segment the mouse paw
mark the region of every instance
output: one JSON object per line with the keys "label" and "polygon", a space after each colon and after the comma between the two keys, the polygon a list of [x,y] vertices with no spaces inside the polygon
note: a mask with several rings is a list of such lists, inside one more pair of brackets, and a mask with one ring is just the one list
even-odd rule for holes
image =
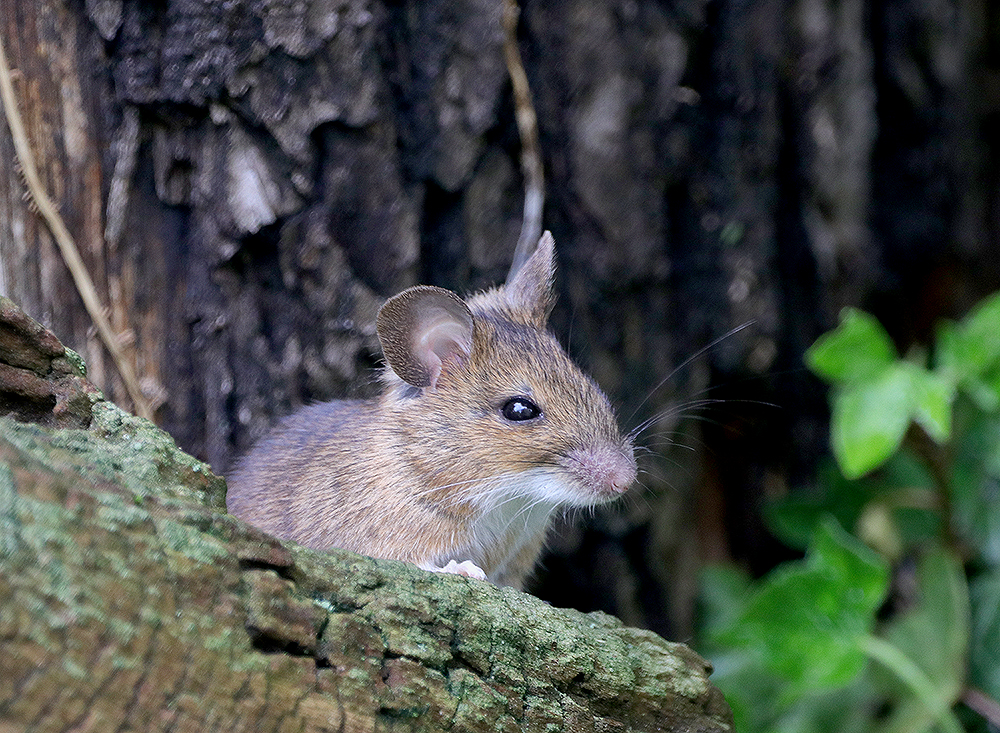
{"label": "mouse paw", "polygon": [[428,564],[421,566],[425,569],[435,572],[454,574],[484,580],[488,579],[485,572],[471,561],[467,560],[459,563],[452,559],[444,566],[436,566],[432,564]]}

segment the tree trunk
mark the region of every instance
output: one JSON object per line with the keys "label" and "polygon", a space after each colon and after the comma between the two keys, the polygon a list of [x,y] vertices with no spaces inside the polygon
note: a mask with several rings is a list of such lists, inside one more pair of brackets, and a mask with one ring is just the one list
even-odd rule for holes
{"label": "tree trunk", "polygon": [[[167,434],[105,401],[76,373],[77,393],[88,397],[88,429],[49,430],[0,417],[0,729],[7,731],[420,731],[730,731],[732,720],[719,692],[708,683],[709,665],[686,647],[665,641],[650,632],[627,628],[611,617],[556,609],[525,594],[481,581],[429,573],[402,563],[368,559],[343,551],[321,553],[284,545],[224,513],[225,484],[206,465],[180,452]],[[46,420],[37,397],[18,388],[28,378],[61,391],[68,371],[60,343],[32,324],[9,302],[0,310],[5,362],[0,370],[0,413],[33,411]],[[13,342],[21,358],[7,360]]]}
{"label": "tree trunk", "polygon": [[[1000,283],[998,257],[1000,142],[996,10],[977,3],[945,5],[924,0],[720,0],[666,4],[649,0],[523,0],[519,39],[540,123],[548,199],[545,224],[557,238],[561,298],[552,326],[619,406],[625,429],[665,412],[644,440],[651,448],[636,499],[589,522],[560,527],[536,590],[556,603],[606,611],[678,638],[690,634],[697,568],[704,559],[736,558],[761,571],[783,551],[764,532],[759,510],[765,499],[811,482],[826,445],[824,392],[802,367],[801,353],[847,303],[874,309],[904,348],[926,337],[936,317],[956,314]],[[501,0],[313,0],[306,2],[0,0],[0,23],[32,149],[156,412],[156,420],[186,449],[223,471],[279,418],[309,401],[369,393],[378,354],[372,319],[383,298],[416,281],[467,291],[499,282],[510,260],[520,222],[519,146],[501,45]],[[9,135],[0,133],[0,287],[85,356],[95,382],[117,401],[129,402],[46,229],[23,202]]]}

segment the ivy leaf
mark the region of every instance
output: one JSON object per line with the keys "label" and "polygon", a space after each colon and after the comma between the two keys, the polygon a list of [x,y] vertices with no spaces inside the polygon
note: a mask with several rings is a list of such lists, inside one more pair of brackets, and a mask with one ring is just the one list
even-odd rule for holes
{"label": "ivy leaf", "polygon": [[1000,699],[1000,570],[994,569],[991,573],[980,576],[971,583],[970,590],[972,613],[972,634],[970,646],[970,682],[995,700]]}
{"label": "ivy leaf", "polygon": [[981,373],[1000,360],[1000,293],[996,293],[980,303],[961,321],[960,326],[963,336],[969,347],[976,347],[968,353],[976,358],[973,365],[976,370]]}
{"label": "ivy leaf", "polygon": [[873,626],[875,613],[885,595],[889,571],[877,555],[846,532],[831,518],[818,527],[813,543],[804,561],[784,564],[767,576],[734,625],[720,634],[720,641],[739,647],[753,649],[764,664],[788,682],[783,694],[788,705],[805,692],[842,685],[854,679],[865,666],[866,658],[861,643]]}
{"label": "ivy leaf", "polygon": [[699,620],[702,627],[710,632],[731,626],[736,617],[741,613],[751,593],[752,581],[746,573],[731,566],[720,565],[706,567],[701,574],[701,588],[699,596]]}
{"label": "ivy leaf", "polygon": [[856,383],[835,391],[832,397],[831,438],[834,456],[846,478],[853,479],[862,476],[880,465],[897,450],[910,423],[913,412],[912,385],[907,369],[895,363],[871,381]]}
{"label": "ivy leaf", "polygon": [[764,507],[765,517],[769,530],[787,545],[803,552],[811,545],[819,524],[831,516],[843,526],[853,526],[869,501],[875,488],[868,482],[848,481],[833,461],[827,460],[820,466],[817,478],[818,484],[825,489],[821,492],[801,490],[790,492],[785,496],[767,503]]}
{"label": "ivy leaf", "polygon": [[830,383],[854,383],[868,381],[877,377],[896,360],[898,355],[890,338],[878,320],[869,314],[853,308],[845,308],[841,314],[841,321],[838,327],[820,337],[805,353],[805,362],[813,372]]}
{"label": "ivy leaf", "polygon": [[976,404],[983,412],[992,413],[1000,411],[1000,366],[995,366],[980,374],[974,374],[965,377],[961,384],[963,391],[971,397]]}
{"label": "ivy leaf", "polygon": [[902,361],[901,366],[906,373],[910,383],[910,391],[913,403],[913,418],[927,433],[930,437],[940,444],[945,442],[950,438],[952,411],[956,390],[955,381],[945,374],[929,371],[917,365]]}
{"label": "ivy leaf", "polygon": [[989,565],[1000,567],[1000,415],[983,413],[977,410],[963,409],[971,406],[966,402],[960,402],[956,417],[960,422],[961,440],[955,442],[953,464],[951,474],[953,525],[970,547]]}
{"label": "ivy leaf", "polygon": [[1000,292],[980,303],[959,323],[945,322],[939,327],[937,335],[937,363],[940,371],[951,376],[973,399],[983,411],[992,412],[1000,408]]}
{"label": "ivy leaf", "polygon": [[885,641],[914,663],[929,680],[928,698],[916,696],[895,676],[884,679],[884,683],[901,702],[885,722],[883,729],[887,733],[905,733],[916,730],[927,730],[938,720],[940,708],[946,710],[957,701],[965,685],[966,664],[970,638],[970,608],[969,589],[960,558],[939,545],[928,547],[917,568],[917,583],[919,590],[919,604],[890,624],[886,630]]}

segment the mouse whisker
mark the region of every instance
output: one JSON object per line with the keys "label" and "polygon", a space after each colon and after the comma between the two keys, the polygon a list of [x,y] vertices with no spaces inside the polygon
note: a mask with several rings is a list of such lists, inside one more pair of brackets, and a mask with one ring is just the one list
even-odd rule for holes
{"label": "mouse whisker", "polygon": [[681,415],[687,417],[694,410],[721,404],[727,404],[729,400],[720,399],[702,398],[703,399],[692,400],[669,407],[651,416],[642,422],[630,431],[628,435],[633,440],[640,436],[647,429],[654,424],[665,418]]}
{"label": "mouse whisker", "polygon": [[679,415],[686,419],[707,421],[713,424],[718,424],[705,416],[694,411],[705,408],[715,408],[719,406],[752,405],[775,408],[779,407],[776,403],[760,400],[729,398],[725,399],[719,398],[705,398],[703,399],[693,400],[670,407],[648,418],[641,423],[628,434],[630,439],[635,440],[644,432],[657,422],[662,419]]}
{"label": "mouse whisker", "polygon": [[447,497],[441,505],[442,508],[451,509],[463,504],[472,503],[485,495],[490,495],[503,486],[505,481],[509,481],[510,473],[503,473],[492,477],[468,479],[438,486],[419,492],[413,493],[413,497],[419,499],[449,491],[451,495]]}
{"label": "mouse whisker", "polygon": [[753,325],[756,321],[750,320],[734,328],[697,350],[675,367],[659,382],[648,392],[644,399],[640,402],[629,416],[626,422],[631,421],[642,406],[665,384],[683,369],[727,339]]}

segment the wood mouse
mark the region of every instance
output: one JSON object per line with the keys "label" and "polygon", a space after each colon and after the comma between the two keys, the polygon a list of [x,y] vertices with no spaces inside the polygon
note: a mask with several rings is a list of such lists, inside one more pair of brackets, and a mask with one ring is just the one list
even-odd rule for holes
{"label": "wood mouse", "polygon": [[500,286],[464,299],[445,288],[414,286],[387,300],[377,315],[377,332],[386,362],[381,395],[374,400],[339,400],[307,406],[284,420],[240,461],[229,479],[228,508],[231,513],[275,535],[315,549],[343,548],[370,556],[408,561],[428,570],[453,572],[520,588],[538,559],[552,515],[558,507],[590,507],[616,499],[635,481],[637,470],[631,438],[621,434],[610,402],[594,381],[577,367],[546,328],[553,302],[554,242],[546,231],[529,259]]}

